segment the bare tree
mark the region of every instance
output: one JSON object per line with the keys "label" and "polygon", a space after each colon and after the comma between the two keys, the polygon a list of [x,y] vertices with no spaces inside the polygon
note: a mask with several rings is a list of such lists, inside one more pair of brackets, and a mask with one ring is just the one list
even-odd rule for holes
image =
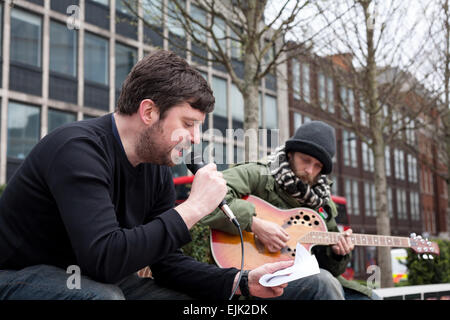
{"label": "bare tree", "polygon": [[434,93],[438,100],[437,107],[436,118],[432,119],[435,131],[435,142],[438,146],[438,158],[433,167],[435,172],[441,177],[446,180],[447,186],[447,225],[448,237],[450,237],[450,198],[449,194],[450,188],[450,0],[440,0],[434,2],[432,6],[423,6],[424,15],[429,23],[428,36],[432,52],[429,56],[428,65],[434,72],[434,77],[432,83]]}
{"label": "bare tree", "polygon": [[[310,5],[309,0],[285,0],[281,1],[259,0],[229,0],[225,1],[207,0],[170,0],[165,2],[161,0],[154,1],[146,0],[115,0],[123,2],[126,7],[148,27],[152,29],[169,42],[171,48],[177,48],[191,56],[193,61],[197,60],[216,65],[221,65],[230,76],[232,81],[241,93],[244,101],[244,132],[257,132],[259,123],[259,87],[263,79],[270,75],[285,77],[285,74],[277,73],[279,66],[286,62],[286,53],[290,50],[304,50],[307,46],[308,41],[301,41],[301,44],[293,46],[291,40],[305,40],[304,34],[306,22],[310,18],[307,14],[303,14]],[[245,143],[245,150],[246,159],[258,159],[257,143]],[[155,17],[159,20],[160,24],[155,24]],[[295,35],[300,35],[297,39]]]}
{"label": "bare tree", "polygon": [[[343,127],[354,133],[372,151],[374,162],[374,173],[376,200],[377,234],[390,235],[391,231],[387,202],[387,183],[385,163],[385,146],[400,143],[405,137],[405,132],[416,130],[420,124],[416,121],[417,117],[431,107],[432,103],[424,103],[425,99],[419,99],[424,88],[420,84],[431,75],[419,71],[423,56],[424,40],[415,38],[412,43],[412,35],[418,35],[419,18],[415,16],[411,20],[410,2],[397,1],[359,0],[347,0],[334,2],[317,2],[316,6],[324,23],[330,25],[315,41],[315,48],[324,55],[343,52],[350,58],[345,61],[345,68],[334,67],[334,76],[341,85],[347,86],[353,90],[355,98],[359,103],[359,116],[354,105],[340,101],[341,117],[335,120]],[[390,247],[379,247],[378,252],[378,261],[381,271],[381,287],[389,287],[393,286]],[[342,12],[349,13],[342,16]]]}

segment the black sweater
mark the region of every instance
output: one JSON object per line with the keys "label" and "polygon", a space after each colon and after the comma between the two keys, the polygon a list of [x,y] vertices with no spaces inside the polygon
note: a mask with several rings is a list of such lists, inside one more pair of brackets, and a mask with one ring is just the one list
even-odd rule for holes
{"label": "black sweater", "polygon": [[223,299],[230,295],[236,269],[220,269],[215,266],[200,263],[189,257],[183,256],[179,248],[192,239],[184,222],[174,207],[175,191],[169,167],[150,164],[143,164],[133,167],[128,160],[118,137],[114,135],[114,126],[111,114],[96,119],[74,123],[60,127],[45,137],[37,144],[11,179],[0,200],[0,269],[20,269],[31,265],[44,264],[54,265],[63,268],[75,264],[81,268],[81,273],[101,282],[113,283],[150,264],[155,279],[165,285],[188,293],[194,296]]}

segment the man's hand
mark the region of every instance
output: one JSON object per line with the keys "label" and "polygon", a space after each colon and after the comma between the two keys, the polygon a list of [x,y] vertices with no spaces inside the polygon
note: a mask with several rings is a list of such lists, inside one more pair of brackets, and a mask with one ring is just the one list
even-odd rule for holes
{"label": "man's hand", "polygon": [[226,182],[223,178],[223,174],[217,171],[217,167],[214,163],[210,163],[197,171],[192,186],[188,199],[175,208],[183,219],[189,229],[202,218],[216,209],[227,193],[227,189]]}
{"label": "man's hand", "polygon": [[289,240],[289,236],[287,232],[280,226],[275,223],[254,217],[253,216],[252,226],[252,230],[257,237],[264,245],[270,252],[276,252],[280,250],[286,246],[286,242]]}
{"label": "man's hand", "polygon": [[348,254],[354,249],[354,245],[351,241],[350,236],[352,233],[352,229],[348,229],[340,235],[339,238],[338,242],[334,245],[332,245],[332,249],[335,254],[344,256],[344,255]]}
{"label": "man's hand", "polygon": [[[282,295],[287,284],[287,283],[278,286],[272,287],[267,287],[263,286],[259,283],[259,279],[264,275],[273,273],[279,270],[284,269],[293,265],[294,260],[290,260],[288,261],[284,261],[272,263],[265,264],[255,269],[250,271],[248,275],[248,284],[250,295],[255,297],[266,298],[270,298],[277,297]],[[239,272],[235,278],[235,282],[233,288],[236,283],[239,275]],[[237,293],[240,294],[240,291],[238,287]]]}

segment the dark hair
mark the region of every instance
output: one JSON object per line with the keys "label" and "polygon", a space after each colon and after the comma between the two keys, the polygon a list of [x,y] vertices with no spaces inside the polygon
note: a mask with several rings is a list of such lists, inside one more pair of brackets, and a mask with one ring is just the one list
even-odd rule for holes
{"label": "dark hair", "polygon": [[117,103],[117,111],[122,114],[132,115],[137,111],[142,100],[147,99],[152,99],[159,109],[161,120],[169,109],[177,104],[184,102],[188,102],[192,107],[206,113],[211,112],[214,108],[215,99],[209,85],[199,72],[192,67],[183,59],[172,52],[163,50],[157,50],[146,56],[136,64],[128,75],[123,84],[121,93]]}

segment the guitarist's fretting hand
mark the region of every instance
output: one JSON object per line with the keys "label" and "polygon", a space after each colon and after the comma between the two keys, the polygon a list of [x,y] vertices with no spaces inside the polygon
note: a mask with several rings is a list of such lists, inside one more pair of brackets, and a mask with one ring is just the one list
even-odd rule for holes
{"label": "guitarist's fretting hand", "polygon": [[270,252],[276,252],[280,250],[287,245],[285,244],[289,239],[289,235],[282,227],[275,223],[254,217],[253,216],[252,227],[252,231]]}
{"label": "guitarist's fretting hand", "polygon": [[352,229],[348,229],[344,232],[343,232],[339,238],[338,242],[334,245],[332,245],[332,249],[335,254],[338,255],[343,255],[343,256],[350,253],[354,248],[354,244],[352,243],[350,239],[350,235],[352,234]]}

